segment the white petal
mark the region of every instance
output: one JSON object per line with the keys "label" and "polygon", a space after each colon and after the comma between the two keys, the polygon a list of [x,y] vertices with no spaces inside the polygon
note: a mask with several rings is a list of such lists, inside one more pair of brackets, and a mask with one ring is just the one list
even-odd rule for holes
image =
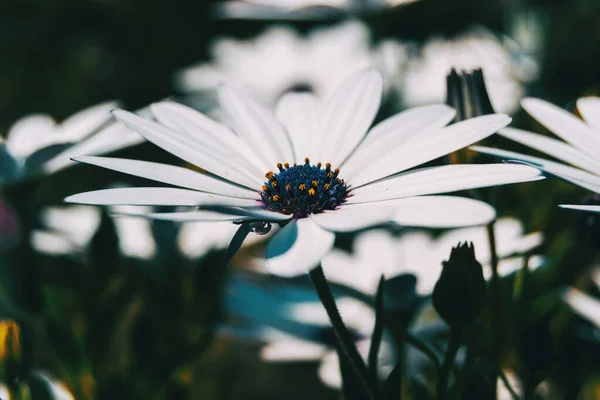
{"label": "white petal", "polygon": [[179,230],[177,238],[178,247],[182,254],[192,259],[202,257],[212,249],[221,249],[227,247],[238,228],[235,224],[220,222],[190,222],[182,225]]}
{"label": "white petal", "polygon": [[310,361],[320,360],[326,350],[326,348],[322,345],[307,341],[298,339],[288,339],[286,340],[270,342],[260,349],[260,356],[261,360],[269,362],[287,362]]}
{"label": "white petal", "polygon": [[323,228],[331,231],[344,232],[351,232],[390,221],[392,215],[397,207],[393,204],[385,204],[381,202],[375,202],[366,204],[355,204],[341,205],[338,209],[316,214],[312,216],[314,222]]}
{"label": "white petal", "polygon": [[153,209],[149,207],[120,206],[111,206],[110,211],[115,214],[120,214],[123,216],[114,219],[115,228],[119,239],[119,247],[122,254],[129,257],[149,260],[156,254],[157,246],[152,231],[150,222],[144,219],[128,217],[123,215],[131,212],[143,212],[148,213]]}
{"label": "white petal", "polygon": [[65,202],[95,205],[146,205],[197,206],[202,205],[239,206],[255,206],[259,203],[255,200],[234,198],[183,189],[169,188],[160,188],[142,187],[140,188],[121,188],[100,190],[82,193],[70,196],[65,199]]}
{"label": "white petal", "polygon": [[1,383],[0,384],[0,399],[5,400],[12,400],[12,398],[10,392],[8,388],[5,384]]}
{"label": "white petal", "polygon": [[12,125],[7,135],[6,146],[9,153],[15,157],[25,158],[40,149],[60,142],[60,138],[56,138],[56,123],[52,117],[42,114],[34,114],[20,119]]}
{"label": "white petal", "polygon": [[101,215],[100,211],[97,207],[83,206],[75,206],[71,205],[60,207],[48,207],[43,210],[40,218],[45,227],[50,230],[58,232],[80,248],[85,247],[91,240],[100,225],[101,219]]}
{"label": "white petal", "polygon": [[[166,220],[182,222],[221,222],[244,221],[254,221],[256,220],[268,222],[275,222],[289,220],[291,216],[265,210],[255,209],[231,208],[232,213],[226,213],[202,210],[200,211],[162,213],[152,213],[148,214],[138,213],[132,213],[122,214],[128,216],[141,218],[162,220]],[[233,213],[235,211],[238,213]]]}
{"label": "white petal", "polygon": [[459,197],[445,196],[423,196],[394,200],[398,208],[393,216],[393,220],[400,225],[407,226],[416,226],[436,228],[446,228],[486,224],[490,222],[494,219],[496,214],[494,209],[486,203],[471,199]]}
{"label": "white petal", "polygon": [[543,100],[532,98],[525,98],[520,103],[527,112],[548,129],[561,138],[594,157],[600,153],[600,138],[597,133],[593,132],[585,123],[567,111]]}
{"label": "white petal", "polygon": [[518,160],[535,164],[542,170],[558,176],[568,181],[592,191],[600,192],[600,177],[591,174],[582,170],[555,162],[535,157],[525,155],[509,151],[477,146],[474,146],[469,148],[475,151],[500,157],[504,159]]}
{"label": "white petal", "polygon": [[152,180],[186,188],[232,197],[260,200],[260,196],[257,192],[231,184],[231,183],[217,179],[205,174],[195,172],[188,169],[170,165],[136,160],[90,156],[75,158],[76,161],[94,165]]}
{"label": "white petal", "polygon": [[61,139],[67,142],[75,142],[92,133],[96,130],[101,127],[112,119],[111,110],[118,107],[119,103],[115,101],[110,101],[92,106],[76,113],[64,121],[59,125],[60,135]]}
{"label": "white petal", "polygon": [[479,117],[459,122],[442,129],[428,131],[414,137],[398,149],[381,157],[350,182],[355,188],[365,184],[411,168],[453,152],[489,136],[507,125],[511,121],[508,116],[501,114],[493,114]]}
{"label": "white petal", "polygon": [[287,130],[293,145],[296,163],[303,163],[305,158],[312,159],[316,164],[318,153],[315,147],[319,144],[313,142],[313,136],[317,134],[317,102],[312,94],[304,93],[288,93],[281,98],[277,105],[276,114]]}
{"label": "white petal", "polygon": [[323,118],[319,128],[319,133],[324,138],[319,161],[331,163],[338,166],[345,160],[363,138],[372,123],[379,108],[383,87],[383,79],[377,71],[368,69],[346,79],[342,84],[324,104]]}
{"label": "white petal", "polygon": [[322,258],[333,246],[335,235],[322,229],[314,223],[311,217],[291,221],[279,232],[271,239],[267,248],[265,265],[268,272],[282,276],[293,276],[308,272],[319,264]]}
{"label": "white petal", "polygon": [[224,179],[234,182],[252,189],[258,190],[263,179],[253,175],[248,171],[243,171],[236,167],[235,160],[228,160],[198,144],[187,138],[185,134],[169,129],[153,121],[142,118],[136,115],[123,110],[114,110],[114,114],[116,118],[145,137],[148,140],[177,156]]}
{"label": "white petal", "polygon": [[[104,154],[140,144],[145,141],[144,137],[139,134],[118,121],[115,121],[106,128],[74,144],[44,164],[43,168],[46,173],[52,173],[74,164],[71,158],[83,155],[97,155]],[[136,112],[140,115],[149,116],[149,109],[143,109]]]}
{"label": "white petal", "polygon": [[345,179],[350,180],[357,174],[361,172],[363,168],[381,155],[404,144],[409,139],[425,130],[440,128],[449,123],[455,116],[455,110],[445,105],[438,104],[408,109],[389,118],[378,124],[370,130],[364,139],[341,167]]}
{"label": "white petal", "polygon": [[529,166],[500,164],[482,164],[480,165],[450,165],[438,167],[434,167],[407,173],[400,176],[369,184],[352,191],[348,204],[385,200],[412,196],[445,193],[463,190],[543,179],[538,169]]}
{"label": "white petal", "polygon": [[562,296],[563,300],[578,314],[582,317],[586,319],[600,329],[600,301],[577,289],[573,288],[567,288]]}
{"label": "white petal", "polygon": [[242,163],[247,168],[253,169],[256,175],[261,176],[270,169],[265,163],[264,160],[255,153],[255,149],[251,147],[228,128],[193,109],[174,102],[160,102],[152,105],[152,112],[160,123],[170,128],[182,131],[188,134],[189,138],[208,148],[213,148],[220,153],[226,155],[237,162]]}
{"label": "white petal", "polygon": [[600,162],[596,157],[592,157],[586,153],[579,150],[575,147],[561,141],[537,134],[512,128],[504,128],[499,133],[500,135],[538,150],[558,159],[586,170],[591,171],[600,171]]}
{"label": "white petal", "polygon": [[260,149],[269,165],[274,168],[278,162],[284,162],[294,159],[293,151],[290,140],[284,128],[271,112],[264,107],[249,96],[241,91],[229,86],[223,86],[219,92],[220,104],[229,117],[233,122],[235,131],[246,140],[249,145],[256,149]]}
{"label": "white petal", "polygon": [[577,100],[577,108],[587,124],[598,133],[600,133],[600,98],[591,96],[589,97],[584,97]]}
{"label": "white petal", "polygon": [[595,213],[600,213],[600,206],[588,205],[560,205],[558,206],[565,209],[569,209],[581,211]]}
{"label": "white petal", "polygon": [[[45,383],[50,392],[49,395],[52,400],[75,400],[75,398],[68,388],[64,383],[45,372],[39,371],[34,371],[33,373],[42,379]],[[5,398],[9,399],[10,397]]]}

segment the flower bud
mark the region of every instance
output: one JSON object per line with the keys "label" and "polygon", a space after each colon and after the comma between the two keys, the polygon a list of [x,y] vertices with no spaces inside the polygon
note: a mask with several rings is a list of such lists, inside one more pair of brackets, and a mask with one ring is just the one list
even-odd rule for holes
{"label": "flower bud", "polygon": [[434,307],[443,320],[454,329],[464,328],[474,322],[482,310],[486,299],[486,285],[481,264],[476,260],[474,248],[472,243],[463,243],[452,249],[449,260],[442,263],[443,269],[440,277],[435,286],[432,297]]}

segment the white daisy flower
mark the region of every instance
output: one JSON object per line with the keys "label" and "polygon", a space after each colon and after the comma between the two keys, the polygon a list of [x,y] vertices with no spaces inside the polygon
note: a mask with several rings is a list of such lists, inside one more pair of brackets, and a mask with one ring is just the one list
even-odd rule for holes
{"label": "white daisy flower", "polygon": [[[292,320],[315,326],[322,326],[322,332],[321,337],[310,340],[300,338],[272,328],[265,328],[263,337],[266,343],[261,349],[260,354],[261,359],[268,362],[287,362],[320,361],[318,372],[320,379],[326,386],[337,389],[341,388],[342,382],[339,364],[339,360],[335,347],[335,334],[323,305],[318,302],[306,302],[304,303],[293,303],[287,307],[286,315]],[[370,339],[375,323],[375,312],[371,307],[358,300],[348,297],[343,297],[337,300],[337,306],[346,326],[355,340],[358,351],[366,361],[370,346]],[[391,342],[386,339],[382,341],[378,357],[378,370],[381,379],[385,379],[389,374],[395,365],[395,356]]]}
{"label": "white daisy flower", "polygon": [[562,296],[563,301],[568,304],[573,311],[574,312],[590,322],[595,326],[600,329],[600,300],[597,299],[584,292],[572,287],[565,289]]}
{"label": "white daisy flower", "polygon": [[113,113],[118,119],[150,141],[211,174],[204,174],[174,166],[136,160],[96,157],[80,157],[80,161],[180,187],[117,188],[78,194],[67,198],[67,202],[97,205],[151,205],[200,207],[212,210],[150,214],[145,217],[178,221],[258,221],[286,225],[270,239],[267,249],[267,263],[313,268],[332,247],[336,232],[353,231],[390,221],[407,226],[443,227],[476,225],[489,222],[496,214],[489,205],[472,199],[438,195],[446,192],[540,179],[538,171],[529,166],[496,164],[480,165],[454,165],[407,171],[491,135],[511,120],[503,114],[489,115],[445,126],[454,116],[454,111],[445,105],[429,106],[406,111],[387,119],[369,130],[380,103],[383,85],[381,76],[373,70],[365,70],[345,81],[334,94],[322,102],[307,94],[288,93],[278,104],[276,116],[242,91],[226,85],[220,91],[221,106],[232,122],[232,129],[216,122],[196,111],[176,103],[164,102],[151,106],[158,123],[119,109]]}
{"label": "white daisy flower", "polygon": [[[461,242],[472,242],[475,248],[477,260],[483,265],[485,279],[491,278],[491,260],[486,227],[471,227],[448,231],[435,238],[430,232],[422,230],[412,231],[396,237],[384,230],[372,230],[359,234],[355,240],[353,254],[334,249],[322,259],[322,265],[328,280],[357,290],[368,295],[375,295],[382,274],[388,279],[405,274],[414,275],[417,279],[416,292],[421,295],[430,295],[441,273],[443,261],[448,260],[451,248]],[[499,263],[498,268],[500,276],[506,276],[520,269],[525,261],[525,255],[542,243],[542,234],[537,232],[524,235],[521,222],[513,218],[500,218],[494,225]],[[531,256],[528,262],[529,269],[534,269],[540,266],[544,260],[539,256]]]}
{"label": "white daisy flower", "polygon": [[384,46],[373,49],[368,28],[358,21],[351,21],[329,28],[317,29],[307,36],[301,35],[288,26],[272,27],[256,38],[250,41],[221,38],[214,40],[212,47],[212,62],[199,64],[185,69],[177,74],[177,87],[184,92],[202,94],[203,102],[221,83],[228,83],[244,89],[253,94],[265,104],[274,105],[286,91],[308,91],[320,97],[328,96],[348,77],[367,67],[377,67],[392,76],[406,57],[402,46]]}
{"label": "white daisy flower", "polygon": [[[552,104],[542,100],[533,98],[528,98],[521,101],[523,108],[540,123],[562,140],[554,139],[543,135],[512,128],[502,129],[499,134],[505,137],[518,142],[549,155],[572,166],[565,165],[561,163],[540,158],[503,150],[475,146],[470,149],[504,158],[518,160],[534,164],[544,171],[596,193],[600,193],[600,143],[600,97],[584,97],[577,100],[577,108],[584,120],[580,119],[566,111]],[[600,205],[560,205],[565,208],[600,213]]]}
{"label": "white daisy flower", "polygon": [[105,153],[136,144],[141,142],[139,136],[120,124],[111,121],[112,117],[110,111],[119,105],[115,102],[105,102],[80,111],[59,124],[51,116],[44,114],[35,114],[24,117],[14,123],[8,132],[6,138],[0,138],[0,154],[2,169],[0,176],[0,184],[6,184],[26,179],[41,174],[51,174],[74,164],[70,159],[74,154],[96,154]]}
{"label": "white daisy flower", "polygon": [[[97,207],[83,206],[52,207],[48,207],[41,213],[41,221],[45,228],[34,230],[29,238],[33,249],[42,253],[56,255],[78,254],[85,250],[100,227],[101,219],[101,213]],[[114,222],[120,251],[124,256],[149,260],[156,254],[156,245],[151,230],[150,222],[145,220],[126,218],[116,218]],[[121,212],[143,211],[138,208],[125,206],[113,206],[110,211]],[[145,212],[151,212],[151,207],[145,207]]]}
{"label": "white daisy flower", "polygon": [[500,112],[511,113],[518,107],[518,102],[524,92],[523,85],[537,78],[538,74],[538,65],[532,58],[521,54],[516,58],[510,49],[516,46],[514,42],[508,47],[494,34],[483,28],[477,27],[464,34],[453,39],[435,37],[427,41],[421,50],[420,56],[409,59],[406,67],[402,72],[404,82],[400,89],[403,102],[410,107],[419,105],[443,102],[446,98],[446,76],[453,67],[459,70],[471,70],[479,68],[483,69],[487,90],[494,109]]}
{"label": "white daisy flower", "polygon": [[291,20],[316,19],[324,19],[345,14],[351,14],[381,11],[412,3],[417,0],[298,0],[230,0],[216,4],[215,13],[218,18],[231,19],[260,19],[264,20],[281,19]]}

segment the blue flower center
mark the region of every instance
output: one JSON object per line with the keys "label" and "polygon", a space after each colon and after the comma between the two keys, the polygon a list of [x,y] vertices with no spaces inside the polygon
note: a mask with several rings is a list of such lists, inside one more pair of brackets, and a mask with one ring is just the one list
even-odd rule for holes
{"label": "blue flower center", "polygon": [[339,169],[332,170],[328,162],[323,169],[322,163],[311,165],[307,157],[303,165],[278,164],[279,173],[269,172],[264,176],[268,179],[263,186],[261,196],[267,210],[278,212],[300,218],[304,218],[311,214],[321,213],[326,210],[333,210],[345,201],[348,193],[347,187],[343,180],[338,177]]}

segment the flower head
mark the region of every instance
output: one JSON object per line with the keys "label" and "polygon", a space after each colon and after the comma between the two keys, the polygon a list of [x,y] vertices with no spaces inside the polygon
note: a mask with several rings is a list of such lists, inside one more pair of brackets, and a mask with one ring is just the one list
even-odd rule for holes
{"label": "flower head", "polygon": [[[577,100],[577,108],[584,121],[557,106],[542,100],[533,98],[524,99],[521,103],[524,109],[538,121],[562,140],[554,139],[543,135],[512,128],[505,128],[498,133],[502,136],[520,143],[547,154],[572,166],[565,165],[558,162],[508,151],[484,147],[472,147],[473,150],[507,159],[518,160],[533,164],[549,174],[553,175],[596,193],[600,193],[600,143],[600,97],[584,97]],[[561,207],[597,213],[600,212],[600,205],[561,205]]]}
{"label": "flower head", "polygon": [[200,207],[187,212],[153,213],[144,217],[178,221],[267,222],[285,225],[271,240],[267,249],[268,262],[308,268],[315,266],[333,245],[334,232],[352,231],[391,221],[408,226],[450,227],[482,224],[494,218],[495,211],[486,204],[471,199],[435,195],[453,191],[540,179],[538,171],[532,167],[517,165],[455,165],[415,170],[410,169],[491,135],[510,121],[507,116],[499,114],[484,116],[444,127],[454,116],[454,111],[445,105],[434,105],[406,111],[387,119],[369,130],[379,106],[383,87],[381,75],[372,70],[365,70],[348,79],[325,101],[308,94],[292,93],[284,96],[277,106],[276,116],[245,93],[229,86],[222,87],[220,94],[221,105],[231,121],[231,128],[218,123],[191,109],[175,103],[165,102],[153,105],[152,109],[158,123],[121,110],[113,112],[117,118],[149,140],[209,173],[205,174],[174,166],[143,161],[96,157],[81,157],[80,161],[181,187],[118,188],[78,194],[65,200],[74,203],[114,205],[125,204]]}

